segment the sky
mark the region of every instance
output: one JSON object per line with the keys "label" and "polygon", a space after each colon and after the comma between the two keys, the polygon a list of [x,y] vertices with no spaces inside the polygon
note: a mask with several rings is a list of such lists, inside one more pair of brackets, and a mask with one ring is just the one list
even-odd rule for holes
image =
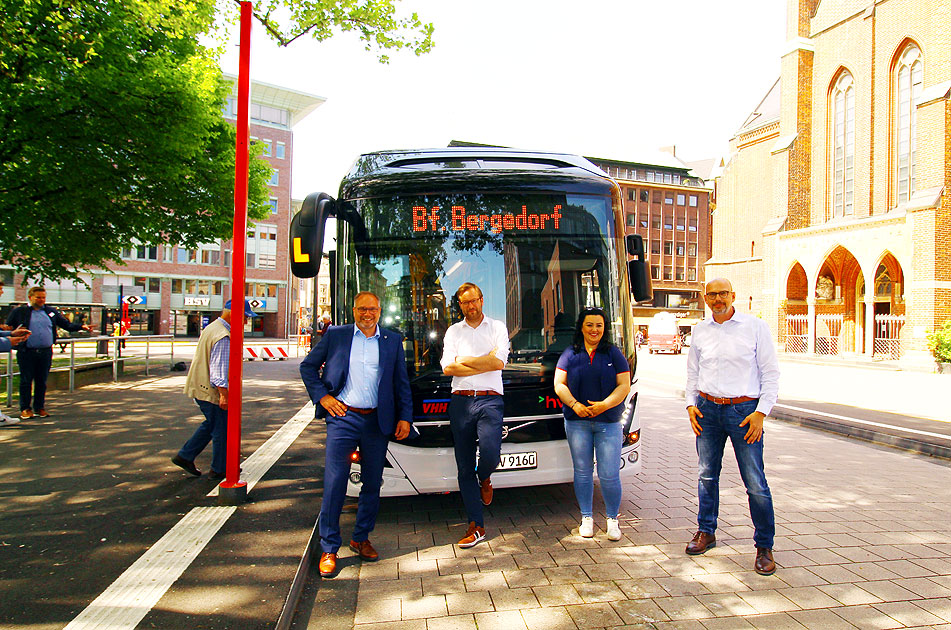
{"label": "sky", "polygon": [[[342,33],[323,43],[301,38],[285,49],[274,45],[257,22],[252,26],[251,79],[326,97],[327,101],[294,127],[293,198],[300,199],[313,192],[337,193],[340,181],[358,155],[373,150],[443,147],[452,139],[631,161],[653,156],[660,147],[676,145],[678,158],[689,161],[726,155],[730,138],[778,78],[785,41],[785,0],[587,0],[583,2],[559,0],[401,0],[399,12],[417,12],[424,22],[433,22],[435,45],[431,53],[390,52],[390,64],[379,64],[375,50],[367,51],[355,35]],[[237,74],[236,28],[220,64],[225,72]]]}

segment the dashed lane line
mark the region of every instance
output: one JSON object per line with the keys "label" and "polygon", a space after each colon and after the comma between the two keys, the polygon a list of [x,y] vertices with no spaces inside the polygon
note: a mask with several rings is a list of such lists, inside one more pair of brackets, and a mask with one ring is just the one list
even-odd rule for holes
{"label": "dashed lane line", "polygon": [[[235,506],[194,507],[186,515],[112,583],[109,587],[66,626],[63,630],[133,630],[195,559],[235,511]],[[313,403],[308,403],[279,429],[243,463],[249,490],[259,481],[314,418]],[[217,488],[207,496],[217,496]]]}

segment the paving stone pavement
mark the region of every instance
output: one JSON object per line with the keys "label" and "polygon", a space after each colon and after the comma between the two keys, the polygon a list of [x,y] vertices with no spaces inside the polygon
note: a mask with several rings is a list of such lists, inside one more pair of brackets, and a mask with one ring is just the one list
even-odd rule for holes
{"label": "paving stone pavement", "polygon": [[644,447],[642,473],[625,482],[621,514],[623,540],[611,543],[604,534],[603,504],[596,504],[596,523],[602,528],[592,540],[576,535],[580,518],[571,484],[525,489],[499,489],[486,515],[488,541],[465,551],[452,544],[464,534],[459,494],[385,499],[373,540],[382,560],[361,565],[354,629],[360,630],[401,630],[650,628],[667,630],[893,628],[951,628],[951,541],[947,534],[951,502],[951,467],[944,462],[767,420],[766,466],[776,511],[775,576],[763,577],[751,570],[755,553],[746,497],[730,447],[725,450],[717,547],[700,556],[686,556],[683,548],[696,529],[696,452],[681,400],[647,390],[641,394]]}

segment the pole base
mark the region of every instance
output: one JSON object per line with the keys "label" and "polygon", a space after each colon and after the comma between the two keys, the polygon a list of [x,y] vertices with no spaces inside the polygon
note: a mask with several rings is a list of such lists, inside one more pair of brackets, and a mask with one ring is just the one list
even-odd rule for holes
{"label": "pole base", "polygon": [[247,483],[243,481],[239,481],[233,485],[226,482],[219,484],[218,504],[225,506],[234,506],[241,505],[247,502]]}

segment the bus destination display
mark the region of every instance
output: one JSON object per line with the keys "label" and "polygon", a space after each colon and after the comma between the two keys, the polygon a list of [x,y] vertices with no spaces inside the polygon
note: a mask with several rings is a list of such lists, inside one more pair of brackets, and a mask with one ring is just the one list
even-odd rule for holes
{"label": "bus destination display", "polygon": [[525,232],[558,230],[562,217],[562,205],[554,204],[551,212],[528,212],[527,206],[521,205],[521,212],[514,213],[508,212],[489,214],[482,212],[468,212],[465,206],[457,205],[451,206],[448,222],[444,217],[441,206],[412,206],[412,223],[414,232],[423,232],[434,233],[450,231],[475,231],[496,233],[519,231]]}

